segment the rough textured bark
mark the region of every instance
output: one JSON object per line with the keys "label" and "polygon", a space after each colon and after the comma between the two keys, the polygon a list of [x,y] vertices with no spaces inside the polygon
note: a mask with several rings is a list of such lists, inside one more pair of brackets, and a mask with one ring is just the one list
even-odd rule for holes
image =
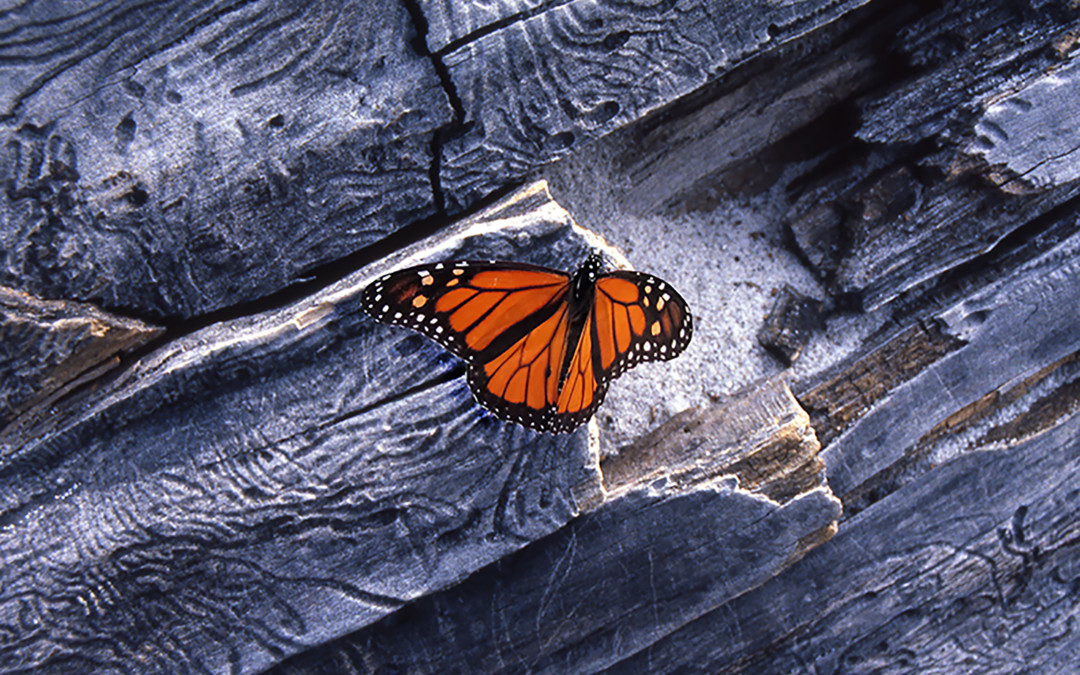
{"label": "rough textured bark", "polygon": [[67,3],[33,2],[0,16],[0,56],[5,74],[0,80],[0,143],[6,188],[0,203],[0,282],[45,297],[97,302],[110,310],[148,317],[187,317],[267,295],[299,280],[309,271],[376,242],[436,210],[430,177],[433,131],[450,120],[450,108],[431,61],[414,51],[410,39],[416,32],[404,7],[395,0],[359,3],[335,2],[301,6],[286,2]]}
{"label": "rough textured bark", "polygon": [[[1080,96],[1080,9],[1070,2],[733,2],[385,1],[350,3],[23,4],[0,15],[0,284],[0,672],[280,672],[1071,672],[1080,668],[1076,638],[1080,472]],[[372,322],[357,307],[364,284],[391,268],[436,259],[505,258],[572,270],[590,250],[619,267],[629,261],[603,238],[624,245],[637,265],[697,265],[676,284],[695,312],[695,340],[680,360],[639,369],[615,383],[597,421],[568,436],[541,435],[492,418],[471,400],[462,363],[420,336]],[[726,319],[753,349],[736,350],[714,310],[721,303],[742,303]],[[603,419],[635,420],[630,438]]]}
{"label": "rough textured bark", "polygon": [[117,365],[117,354],[141,345],[161,334],[162,330],[138,321],[114,316],[87,305],[63,301],[44,301],[12,289],[0,287],[0,412],[0,423],[9,424],[30,408],[45,406],[62,395],[63,391],[98,378],[105,369]]}

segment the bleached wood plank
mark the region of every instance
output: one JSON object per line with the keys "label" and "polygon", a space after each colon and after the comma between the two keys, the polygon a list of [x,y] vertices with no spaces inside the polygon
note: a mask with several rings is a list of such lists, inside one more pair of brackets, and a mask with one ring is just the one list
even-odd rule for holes
{"label": "bleached wood plank", "polygon": [[107,385],[76,398],[37,427],[0,439],[0,626],[35,625],[14,641],[0,640],[0,662],[31,670],[92,670],[108,663],[124,669],[137,662],[143,672],[174,672],[181,669],[255,673],[291,653],[331,640],[381,618],[409,601],[460,581],[473,571],[563,526],[599,488],[596,450],[585,427],[572,435],[543,435],[496,419],[477,406],[465,383],[463,363],[417,333],[374,323],[358,307],[361,289],[391,265],[447,258],[508,257],[568,268],[591,249],[586,237],[537,185],[467,220],[436,240],[424,241],[325,290],[279,310],[214,324],[148,354]]}
{"label": "bleached wood plank", "polygon": [[398,0],[304,4],[263,0],[251,3],[180,2],[135,4],[112,1],[32,2],[0,15],[0,95],[0,157],[6,189],[0,193],[0,282],[43,297],[93,302],[106,309],[140,317],[188,317],[265,296],[297,282],[313,269],[370,245],[435,212],[436,202],[430,178],[433,133],[452,118],[449,103],[431,62],[410,47],[411,17]]}

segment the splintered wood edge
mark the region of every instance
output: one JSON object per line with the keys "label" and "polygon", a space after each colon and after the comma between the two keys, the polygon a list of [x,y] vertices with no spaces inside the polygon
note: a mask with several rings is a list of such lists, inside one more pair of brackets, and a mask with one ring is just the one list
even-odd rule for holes
{"label": "splintered wood edge", "polygon": [[1080,379],[1069,379],[1033,399],[1023,412],[995,421],[997,417],[1056,375],[1080,362],[1080,350],[1063,358],[1018,381],[1011,382],[989,392],[945,418],[919,439],[911,450],[868,482],[842,496],[846,504],[854,506],[884,485],[892,485],[919,463],[927,461],[935,446],[951,437],[958,437],[991,423],[971,444],[971,449],[986,449],[994,447],[1015,445],[1052,428],[1080,407]]}
{"label": "splintered wood edge", "polygon": [[962,341],[944,331],[934,321],[918,322],[895,335],[885,343],[846,365],[829,371],[829,375],[821,381],[809,383],[798,391],[797,398],[809,411],[817,434],[824,445],[828,445],[877,401],[905,382],[915,377],[927,367],[963,345]]}
{"label": "splintered wood edge", "polygon": [[[824,478],[824,462],[817,456],[821,448],[807,413],[796,400],[786,382],[778,379],[744,391],[721,403],[683,412],[637,442],[600,463],[605,501],[660,481],[681,491],[720,486],[735,477],[740,488],[781,504],[817,488],[827,488]],[[599,502],[588,505],[584,510],[597,506]]]}
{"label": "splintered wood edge", "polygon": [[[162,334],[163,328],[135,319],[112,314],[89,304],[75,301],[42,299],[16,289],[0,286],[0,307],[13,319],[39,324],[51,333],[76,333],[84,330],[87,335],[77,348],[49,367],[40,379],[37,393],[9,413],[8,419],[33,418],[73,389],[96,379],[119,364],[118,354],[143,345]],[[36,345],[20,345],[19,358],[32,358],[48,356]]]}

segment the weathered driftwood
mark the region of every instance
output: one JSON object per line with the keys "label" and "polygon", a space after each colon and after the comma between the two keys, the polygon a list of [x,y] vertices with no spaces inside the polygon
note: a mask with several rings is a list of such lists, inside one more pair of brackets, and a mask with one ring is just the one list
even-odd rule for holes
{"label": "weathered driftwood", "polygon": [[826,22],[860,1],[807,1],[794,6],[763,2],[737,7],[711,0],[680,7],[676,3],[504,2],[483,11],[462,3],[377,1],[312,5],[299,10],[284,1],[220,8],[208,2],[131,7],[118,3],[33,4],[34,9],[0,16],[0,50],[5,76],[0,84],[0,139],[8,186],[0,207],[4,220],[0,282],[41,296],[90,301],[138,316],[190,316],[266,295],[303,279],[310,271],[399,233],[402,228],[449,206],[455,213],[568,151],[576,142],[604,134],[696,88],[734,61]]}
{"label": "weathered driftwood", "polygon": [[[922,361],[915,376],[894,382],[873,401],[860,401],[866,412],[846,427],[826,450],[830,485],[841,495],[863,488],[883,471],[916,451],[924,453],[936,427],[950,420],[948,434],[956,435],[957,415],[1011,385],[1065,360],[1080,350],[1080,313],[1070,310],[1080,305],[1080,233],[1075,233],[1019,269],[938,314],[932,321],[949,340],[952,348],[929,352],[937,358]],[[815,391],[808,396],[819,401],[834,400],[830,392]],[[935,458],[938,463],[963,449]],[[892,370],[886,361],[877,372]],[[835,379],[846,379],[846,372]]]}
{"label": "weathered driftwood", "polygon": [[1075,412],[1058,425],[1019,444],[988,445],[945,464],[842,525],[836,537],[760,587],[725,604],[609,670],[634,674],[651,668],[665,671],[775,673],[815,671],[826,672],[1070,672],[1076,668],[1079,641],[1074,627],[1080,611],[1076,601],[1078,529],[1076,492],[1080,479],[1080,418]]}
{"label": "weathered driftwood", "polygon": [[[1080,463],[1080,154],[1076,3],[1014,2],[550,2],[527,0],[473,3],[381,0],[360,5],[27,6],[0,16],[3,188],[0,198],[0,282],[41,299],[88,302],[61,343],[3,338],[21,380],[2,383],[17,422],[0,429],[0,672],[366,671],[727,672],[1070,672],[1080,667],[1076,634]],[[620,449],[605,445],[602,422],[565,438],[539,435],[497,421],[472,403],[460,362],[417,335],[372,323],[356,307],[363,283],[392,266],[440,257],[514,258],[570,269],[593,247],[620,256],[577,226],[537,183],[457,223],[445,219],[561,156],[588,166],[614,156],[609,178],[576,189],[611,192],[621,212],[598,215],[646,265],[659,237],[736,195],[744,209],[784,215],[782,225],[746,233],[798,252],[782,258],[817,275],[826,327],[766,333],[795,363],[782,379],[775,363],[729,386],[741,393],[718,402],[660,374],[650,394],[610,400],[603,414],[649,420],[659,399],[699,403]],[[749,276],[739,282],[760,292],[761,315],[738,317],[753,330],[799,314],[780,311],[767,321],[768,297],[787,280]],[[165,317],[166,333],[108,374],[100,372],[153,331],[122,316]],[[713,339],[688,367],[711,374],[734,352]],[[621,213],[673,218],[665,230],[630,229]],[[724,292],[702,266],[697,307]],[[124,340],[93,335],[105,308]]]}
{"label": "weathered driftwood", "polygon": [[44,301],[12,289],[0,286],[0,425],[5,425],[30,408],[43,407],[80,383],[94,381],[106,370],[117,365],[117,354],[143,344],[161,334],[162,330],[138,321],[110,315],[89,305],[63,301]]}
{"label": "weathered driftwood", "polygon": [[[840,504],[820,482],[819,448],[808,418],[783,384],[769,383],[713,408],[682,416],[602,466],[606,497],[563,529],[473,576],[465,583],[417,603],[367,629],[284,663],[275,673],[301,673],[355,666],[366,670],[429,673],[478,671],[591,672],[609,667],[647,647],[652,641],[766,580],[834,533]],[[758,495],[785,494],[780,504]],[[678,527],[678,537],[662,536],[663,531]]]}
{"label": "weathered driftwood", "polygon": [[[368,267],[313,296],[279,310],[213,325],[162,347],[37,427],[34,434],[0,437],[0,617],[37,628],[3,645],[1,661],[25,669],[141,668],[164,672],[179,668],[256,671],[297,650],[357,629],[414,599],[460,580],[472,571],[564,525],[599,486],[595,450],[590,454],[587,432],[551,437],[501,423],[474,405],[458,361],[418,335],[372,322],[358,307],[360,290],[387,266]],[[434,244],[423,243],[395,257],[398,262],[475,256],[480,250],[562,267],[582,257],[588,246],[562,210],[553,209],[544,189],[532,189],[459,225]]]}
{"label": "weathered driftwood", "polygon": [[770,45],[792,39],[862,4],[864,0],[805,0],[792,4],[756,0],[734,4],[712,0],[684,3],[669,1],[631,3],[572,0],[565,2],[497,2],[492,8],[491,24],[468,29],[487,18],[465,3],[433,0],[419,3],[436,9],[429,17],[433,51],[445,50],[441,55],[462,110],[461,126],[444,143],[440,175],[449,208],[461,207],[547,162],[569,153],[575,146],[634,120],[694,90],[725,69]]}
{"label": "weathered driftwood", "polygon": [[788,367],[797,359],[815,331],[819,331],[823,325],[823,302],[804,295],[785,285],[778,290],[774,303],[768,314],[764,319],[758,338],[759,343]]}

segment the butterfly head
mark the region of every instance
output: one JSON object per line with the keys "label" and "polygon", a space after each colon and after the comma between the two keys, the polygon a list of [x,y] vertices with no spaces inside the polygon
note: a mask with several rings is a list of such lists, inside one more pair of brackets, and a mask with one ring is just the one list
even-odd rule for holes
{"label": "butterfly head", "polygon": [[602,256],[593,250],[587,257],[575,273],[572,280],[573,293],[575,298],[581,300],[591,297],[597,280],[605,271],[605,265]]}

